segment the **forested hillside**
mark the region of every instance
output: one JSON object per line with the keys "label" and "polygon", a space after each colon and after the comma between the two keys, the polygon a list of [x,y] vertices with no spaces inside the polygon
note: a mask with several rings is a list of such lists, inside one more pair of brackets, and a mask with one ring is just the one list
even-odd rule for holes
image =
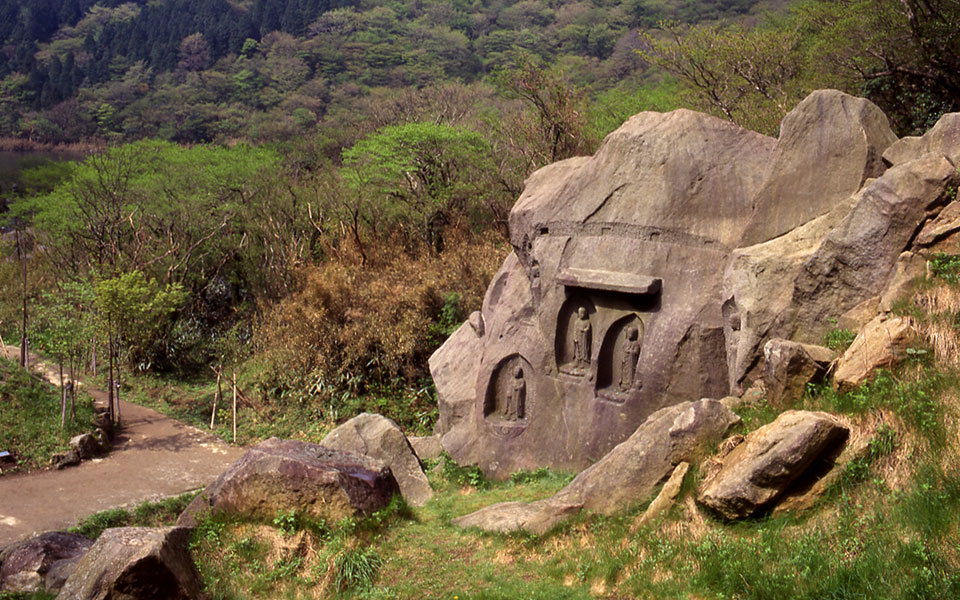
{"label": "forested hillside", "polygon": [[329,108],[370,88],[417,88],[446,81],[474,82],[509,64],[521,51],[566,66],[581,82],[601,90],[636,74],[642,63],[633,51],[639,46],[638,29],[653,26],[662,19],[695,22],[746,13],[757,0],[729,0],[698,2],[636,0],[585,2],[550,2],[538,0],[494,2],[302,0],[120,2],[83,0],[5,0],[0,7],[0,35],[4,50],[0,63],[3,116],[0,134],[73,142],[90,137],[133,139],[149,136],[192,142],[238,137],[260,140],[284,139],[310,130]]}

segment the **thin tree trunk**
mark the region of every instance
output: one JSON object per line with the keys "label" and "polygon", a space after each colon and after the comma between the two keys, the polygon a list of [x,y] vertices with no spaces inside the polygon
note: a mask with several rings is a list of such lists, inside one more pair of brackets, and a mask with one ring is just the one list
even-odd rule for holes
{"label": "thin tree trunk", "polygon": [[212,430],[215,425],[215,419],[218,400],[222,398],[221,384],[222,372],[222,364],[218,366],[217,373],[217,390],[215,394],[212,412],[211,411],[210,429]]}
{"label": "thin tree trunk", "polygon": [[232,409],[233,419],[233,443],[236,443],[237,423],[237,394],[236,375],[234,370],[233,372],[232,380],[233,398],[233,405]]}
{"label": "thin tree trunk", "polygon": [[93,338],[92,349],[92,373],[93,377],[97,377],[97,349],[96,338]]}
{"label": "thin tree trunk", "polygon": [[109,372],[108,377],[108,397],[109,413],[111,418],[111,422],[116,423],[116,417],[114,405],[114,351],[111,336],[108,336],[108,368]]}
{"label": "thin tree trunk", "polygon": [[116,392],[115,390],[116,409],[117,425],[119,426],[121,422],[120,394],[121,380],[121,371],[120,366],[118,361],[116,373]]}
{"label": "thin tree trunk", "polygon": [[69,368],[70,372],[69,376],[70,378],[70,403],[71,421],[76,421],[76,412],[75,408],[76,402],[76,357],[71,357]]}
{"label": "thin tree trunk", "polygon": [[24,368],[28,368],[27,347],[27,277],[26,254],[22,247],[22,243],[19,228],[16,231],[16,240],[18,257],[21,261],[22,267],[22,322],[20,352],[20,366]]}
{"label": "thin tree trunk", "polygon": [[61,399],[61,429],[65,428],[66,416],[66,405],[67,391],[64,384],[63,365],[62,360],[58,361]]}

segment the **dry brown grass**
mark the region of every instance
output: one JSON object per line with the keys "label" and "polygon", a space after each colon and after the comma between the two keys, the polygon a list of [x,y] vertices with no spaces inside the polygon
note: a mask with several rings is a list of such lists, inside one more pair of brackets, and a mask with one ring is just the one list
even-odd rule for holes
{"label": "dry brown grass", "polygon": [[913,325],[918,335],[929,343],[938,362],[953,367],[960,367],[960,330],[955,325],[960,314],[960,288],[945,284],[939,284],[917,293],[914,300],[915,304],[926,313],[926,318],[914,321]]}
{"label": "dry brown grass", "polygon": [[480,306],[485,288],[510,248],[494,231],[478,234],[452,230],[447,236],[447,249],[439,255],[419,246],[412,250],[404,248],[403,240],[389,240],[370,254],[366,264],[331,262],[303,269],[299,290],[267,309],[259,334],[260,346],[284,371],[319,372],[331,377],[344,373],[401,376],[410,379],[426,375],[426,360],[440,339],[435,324],[448,294],[460,294],[460,320]]}

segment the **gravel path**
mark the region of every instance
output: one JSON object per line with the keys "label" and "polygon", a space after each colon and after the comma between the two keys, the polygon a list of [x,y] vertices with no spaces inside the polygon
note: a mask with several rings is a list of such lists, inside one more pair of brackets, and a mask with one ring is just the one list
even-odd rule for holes
{"label": "gravel path", "polygon": [[[121,401],[122,428],[114,441],[114,448],[107,456],[82,462],[79,466],[66,469],[0,476],[0,546],[45,531],[65,528],[96,512],[179,494],[205,486],[243,453],[243,449],[230,446],[216,437],[147,408]],[[89,388],[84,389],[106,407],[106,392]]]}

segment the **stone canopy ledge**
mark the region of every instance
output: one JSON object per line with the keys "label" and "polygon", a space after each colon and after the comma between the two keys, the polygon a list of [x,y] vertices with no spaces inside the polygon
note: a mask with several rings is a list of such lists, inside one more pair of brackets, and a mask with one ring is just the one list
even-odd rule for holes
{"label": "stone canopy ledge", "polygon": [[658,278],[630,273],[588,269],[568,268],[558,273],[556,277],[557,282],[565,286],[596,290],[619,292],[628,294],[647,295],[656,294],[661,290],[662,280]]}

